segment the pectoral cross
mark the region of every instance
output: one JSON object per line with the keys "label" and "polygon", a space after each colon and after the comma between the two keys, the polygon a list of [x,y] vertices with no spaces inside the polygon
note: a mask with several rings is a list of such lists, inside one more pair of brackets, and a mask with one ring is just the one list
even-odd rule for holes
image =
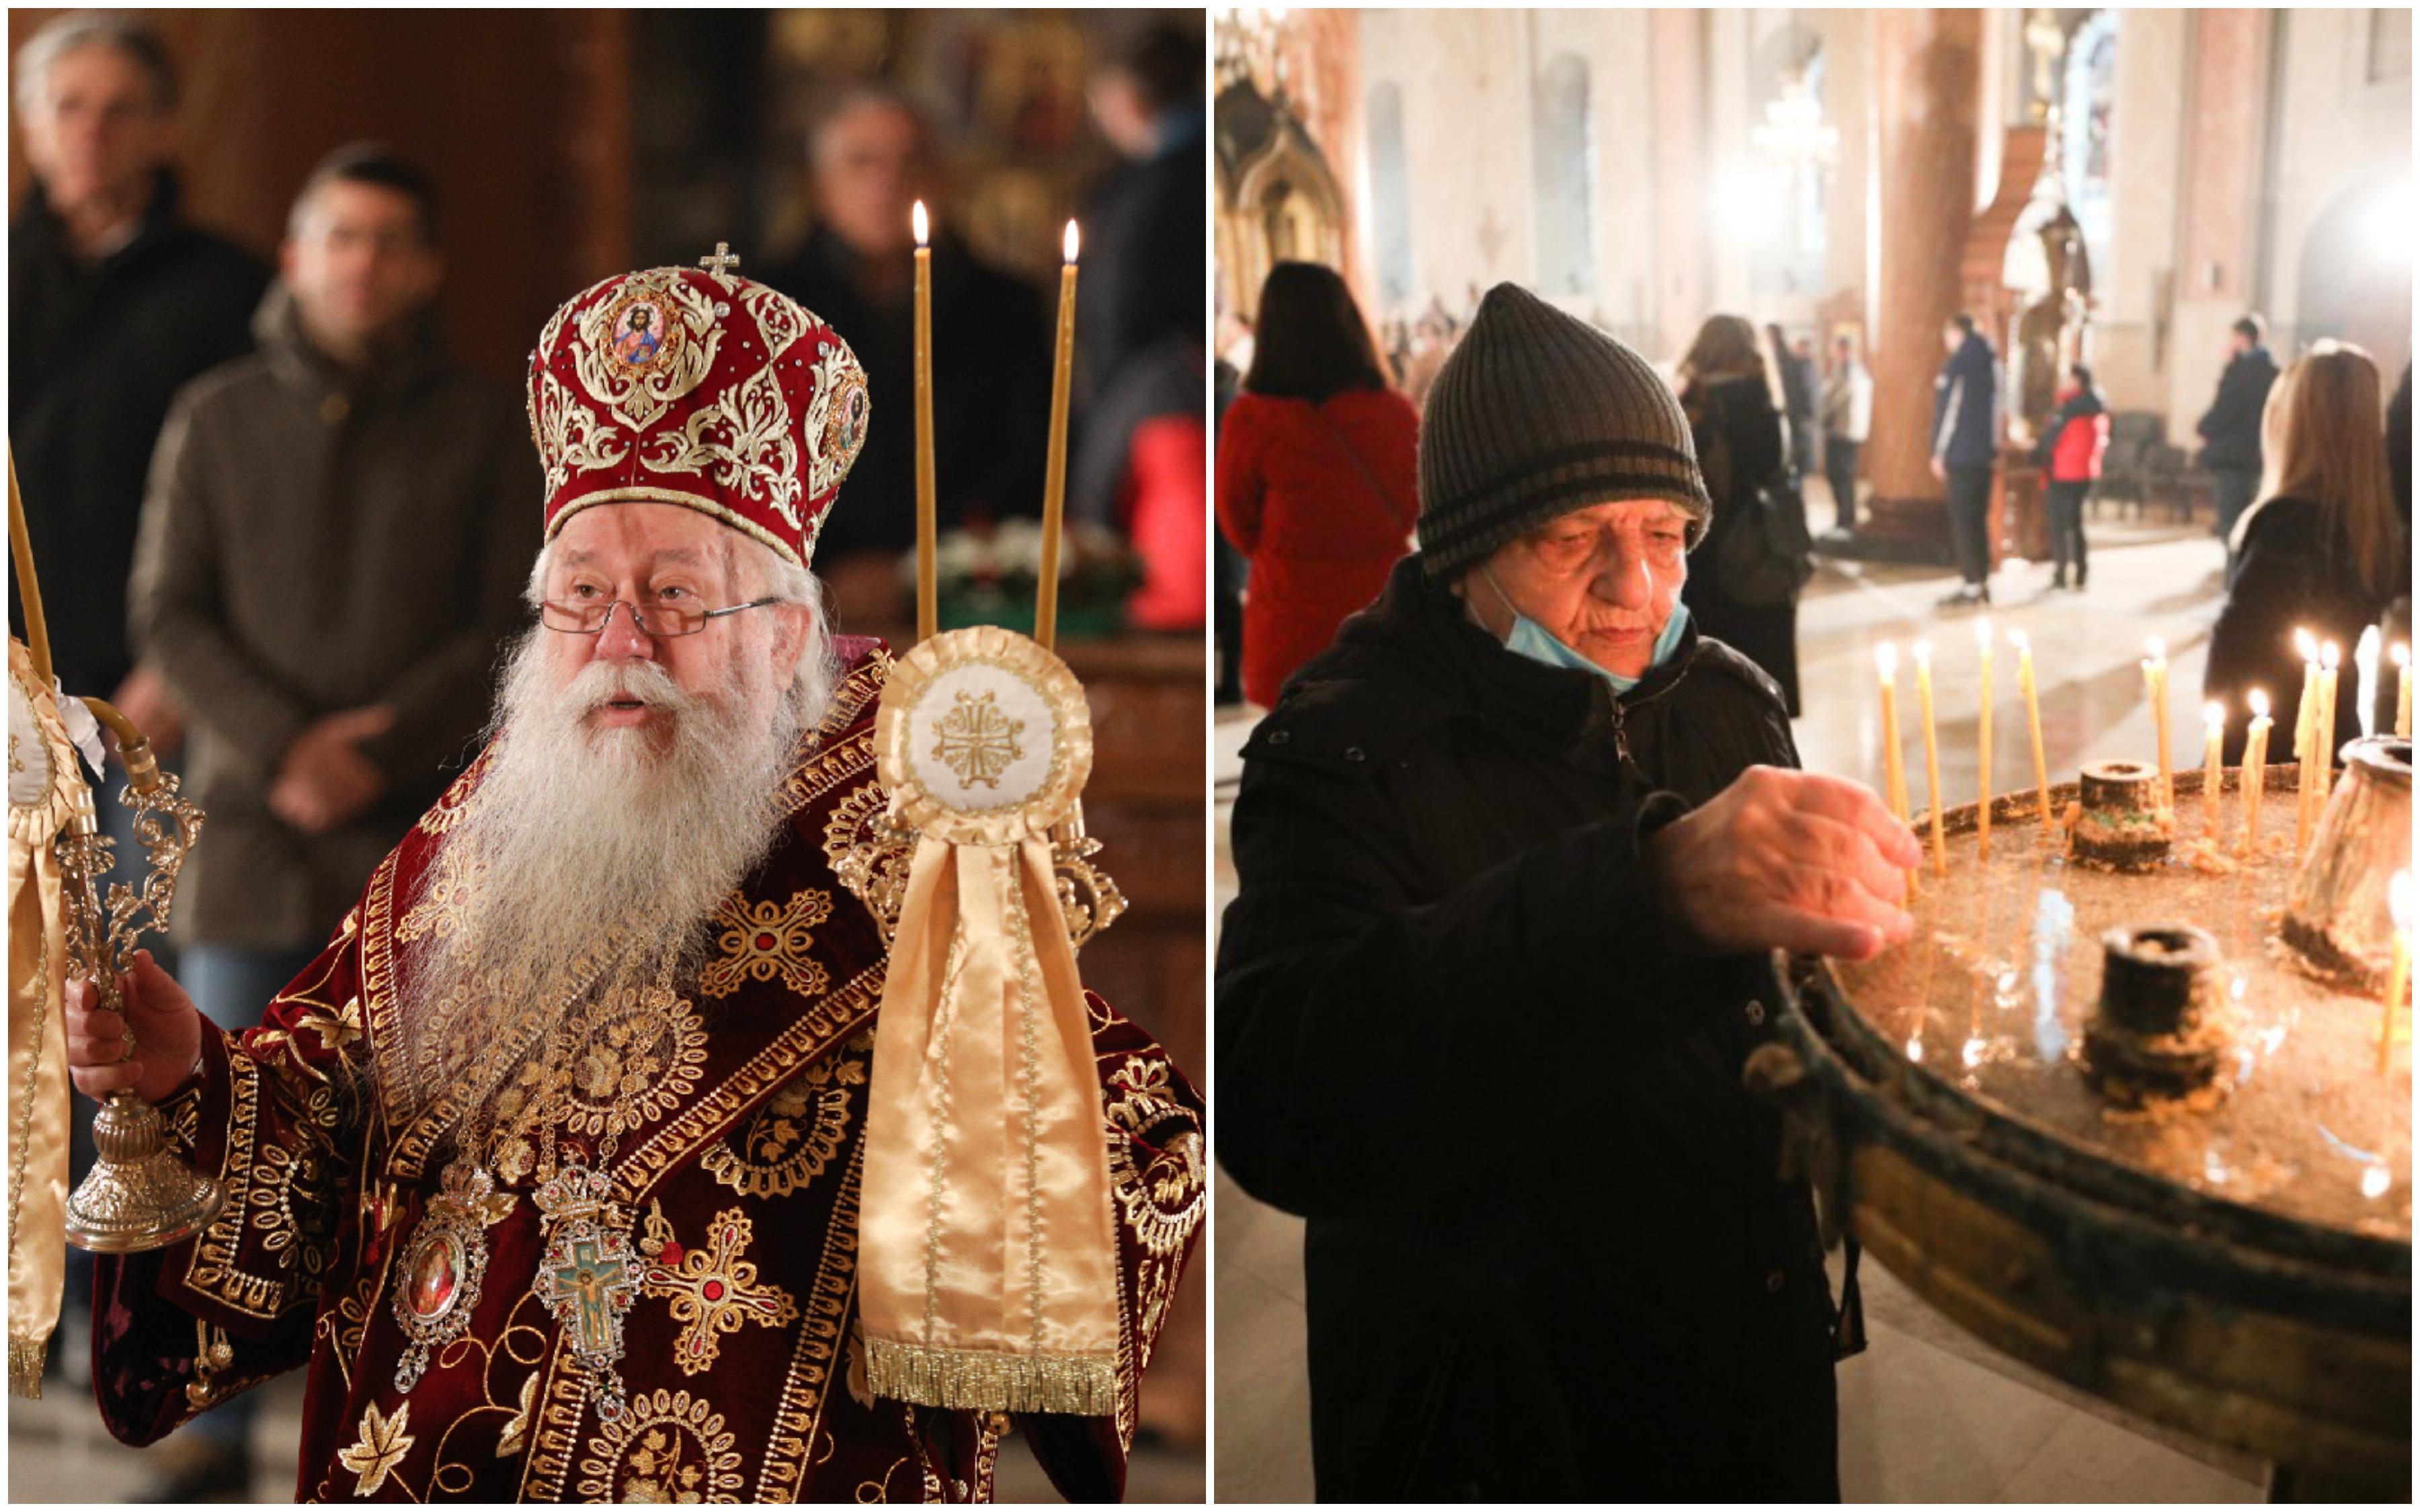
{"label": "pectoral cross", "polygon": [[622,1260],[604,1253],[597,1236],[581,1234],[570,1244],[568,1260],[551,1270],[557,1296],[570,1301],[582,1351],[606,1353],[615,1343],[613,1325],[619,1309],[613,1305],[613,1292],[619,1288],[627,1294],[629,1272]]}
{"label": "pectoral cross", "polygon": [[718,277],[728,276],[728,270],[738,266],[741,260],[739,256],[729,253],[727,241],[718,241],[713,253],[699,259],[699,266]]}

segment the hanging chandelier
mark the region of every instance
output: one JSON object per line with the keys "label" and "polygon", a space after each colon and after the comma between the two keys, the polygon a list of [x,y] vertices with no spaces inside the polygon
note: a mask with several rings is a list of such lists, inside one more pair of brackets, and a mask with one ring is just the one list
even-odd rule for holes
{"label": "hanging chandelier", "polygon": [[1764,120],[1750,129],[1751,141],[1760,152],[1790,168],[1829,166],[1836,161],[1839,139],[1838,129],[1825,122],[1822,105],[1813,96],[1803,73],[1784,78],[1778,96],[1765,106]]}

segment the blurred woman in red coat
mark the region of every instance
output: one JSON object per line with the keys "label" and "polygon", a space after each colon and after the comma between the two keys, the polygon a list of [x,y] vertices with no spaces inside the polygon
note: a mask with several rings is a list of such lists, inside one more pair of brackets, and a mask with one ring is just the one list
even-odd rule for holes
{"label": "blurred woman in red coat", "polygon": [[1417,517],[1417,413],[1407,400],[1388,387],[1367,326],[1342,278],[1325,266],[1283,261],[1272,270],[1262,290],[1251,365],[1222,424],[1218,455],[1217,515],[1223,532],[1249,562],[1243,622],[1243,683],[1248,701],[1270,708],[1289,675],[1329,643],[1343,618],[1375,599],[1393,563],[1408,551]]}
{"label": "blurred woman in red coat", "polygon": [[2071,587],[2081,592],[2086,586],[2086,563],[2083,520],[2084,507],[2093,483],[2099,478],[2111,427],[2107,409],[2087,365],[2078,363],[2069,368],[2069,381],[2055,396],[2058,407],[2037,448],[2048,467],[2045,504],[2055,564],[2053,591]]}

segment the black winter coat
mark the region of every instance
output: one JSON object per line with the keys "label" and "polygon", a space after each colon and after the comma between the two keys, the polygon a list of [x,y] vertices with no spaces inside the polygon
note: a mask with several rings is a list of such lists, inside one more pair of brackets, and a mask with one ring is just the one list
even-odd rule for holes
{"label": "black winter coat", "polygon": [[[2230,764],[2241,761],[2249,725],[2247,693],[2255,687],[2266,692],[2275,722],[2269,748],[2272,762],[2289,762],[2304,666],[2293,643],[2293,630],[2307,627],[2319,641],[2335,640],[2342,654],[2335,736],[2337,749],[2359,735],[2357,685],[2350,657],[2364,628],[2377,623],[2396,593],[2409,594],[2409,570],[2397,575],[2400,586],[2384,596],[2371,591],[2328,538],[2327,518],[2310,500],[2283,496],[2257,503],[2242,517],[2225,603],[2212,628],[2203,696],[2225,703],[2229,711],[2223,755]],[[2390,695],[2394,681],[2390,667],[2381,680]]]}
{"label": "black winter coat", "polygon": [[[72,255],[64,226],[36,185],[9,229],[8,425],[58,677],[69,694],[111,698],[133,664],[127,640],[128,586],[150,458],[172,398],[187,381],[250,348],[249,323],[268,284],[267,269],[239,248],[178,221],[176,182],[163,172],[151,205],[128,244],[89,266]],[[24,632],[12,596],[11,633]]]}
{"label": "black winter coat", "polygon": [[1795,637],[1796,603],[1745,605],[1728,594],[1717,564],[1722,559],[1721,540],[1749,521],[1760,486],[1783,466],[1782,426],[1761,376],[1742,376],[1691,390],[1683,395],[1697,452],[1715,507],[1705,538],[1691,555],[1691,573],[1682,591],[1699,629],[1745,656],[1778,685],[1789,717],[1801,713]]}
{"label": "black winter coat", "polygon": [[2261,418],[2269,393],[2280,371],[2266,347],[2256,347],[2231,359],[2223,373],[2212,407],[2197,421],[2196,430],[2206,443],[2200,459],[2203,468],[2257,471],[2262,466]]}
{"label": "black winter coat", "polygon": [[1774,686],[1735,652],[1695,634],[1618,705],[1602,679],[1518,658],[1466,618],[1460,599],[1421,583],[1416,556],[1293,682],[1249,741],[1232,833],[1241,892],[1225,916],[1218,971],[1221,1160],[1247,1191],[1309,1219],[1305,1252],[1314,1466],[1322,1500],[1837,1499],[1831,1307],[1807,1189],[1778,1178],[1776,1120],[1742,1088],[1742,1064],[1767,1027],[1754,959],[1698,955],[1654,910],[1639,871],[1643,840],[1756,764],[1797,764]]}

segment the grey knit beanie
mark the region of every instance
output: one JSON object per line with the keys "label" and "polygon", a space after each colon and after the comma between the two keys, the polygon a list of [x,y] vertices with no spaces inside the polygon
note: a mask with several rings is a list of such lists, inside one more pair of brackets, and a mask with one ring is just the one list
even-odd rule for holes
{"label": "grey knit beanie", "polygon": [[1493,287],[1431,387],[1419,436],[1419,537],[1425,578],[1436,583],[1484,559],[1505,541],[1563,513],[1611,500],[1664,499],[1692,517],[1690,545],[1702,538],[1714,508],[1698,462],[1689,424],[1676,398],[1647,362],[1621,343],[1508,282]]}

